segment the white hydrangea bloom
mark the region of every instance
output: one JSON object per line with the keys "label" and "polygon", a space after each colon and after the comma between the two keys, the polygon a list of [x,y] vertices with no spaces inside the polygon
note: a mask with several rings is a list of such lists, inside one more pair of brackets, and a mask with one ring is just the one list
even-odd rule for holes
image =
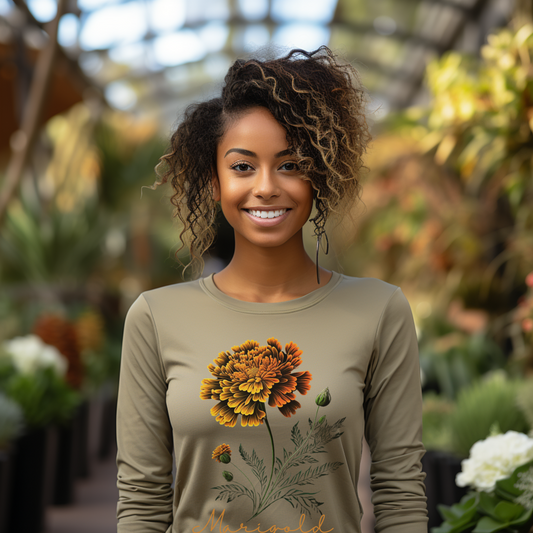
{"label": "white hydrangea bloom", "polygon": [[507,433],[493,436],[475,443],[470,450],[470,457],[462,461],[462,472],[457,475],[456,484],[461,487],[471,486],[481,491],[491,492],[495,487],[496,481],[509,477],[517,467],[533,460],[533,439],[522,433],[511,431]]}
{"label": "white hydrangea bloom", "polygon": [[68,365],[67,359],[54,347],[46,344],[37,335],[28,335],[24,337],[17,337],[4,343],[4,349],[10,357],[16,369],[21,373],[30,374],[41,368],[51,367],[55,369],[56,373],[61,376],[65,375]]}

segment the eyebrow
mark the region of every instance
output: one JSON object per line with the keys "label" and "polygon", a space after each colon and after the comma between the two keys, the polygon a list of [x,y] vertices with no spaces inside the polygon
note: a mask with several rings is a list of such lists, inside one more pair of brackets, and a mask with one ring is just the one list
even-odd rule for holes
{"label": "eyebrow", "polygon": [[[255,152],[239,148],[230,148],[226,153],[224,157],[233,152],[243,155],[251,157],[257,157],[257,154]],[[286,156],[291,154],[291,152],[288,148],[275,154],[274,157],[277,158]]]}

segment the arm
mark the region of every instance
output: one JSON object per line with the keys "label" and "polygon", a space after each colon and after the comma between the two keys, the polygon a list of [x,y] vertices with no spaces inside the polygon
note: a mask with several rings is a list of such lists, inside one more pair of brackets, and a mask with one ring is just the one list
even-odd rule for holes
{"label": "arm", "polygon": [[117,411],[117,436],[118,452],[117,456],[119,500],[117,509],[118,533],[145,533],[166,532],[172,523],[172,433],[166,406],[166,385],[164,368],[161,359],[157,334],[150,309],[142,294],[130,309],[126,318],[123,345]]}
{"label": "arm", "polygon": [[421,459],[425,451],[421,442],[422,430],[422,404],[417,339],[409,305],[399,288],[395,290],[383,312],[377,328],[372,356],[365,382],[365,435],[371,451],[371,482],[377,533],[427,533],[426,501],[423,481],[425,476],[421,471]]}

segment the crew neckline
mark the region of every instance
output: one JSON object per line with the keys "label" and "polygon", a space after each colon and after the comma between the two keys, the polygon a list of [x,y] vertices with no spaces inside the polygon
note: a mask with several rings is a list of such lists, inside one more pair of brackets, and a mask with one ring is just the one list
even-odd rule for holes
{"label": "crew neckline", "polygon": [[342,275],[332,270],[332,275],[329,281],[323,286],[301,297],[280,302],[250,302],[234,298],[221,291],[216,285],[213,279],[214,274],[199,280],[201,289],[210,297],[224,306],[233,310],[250,314],[269,314],[288,313],[302,310],[315,305],[329,295],[341,281]]}

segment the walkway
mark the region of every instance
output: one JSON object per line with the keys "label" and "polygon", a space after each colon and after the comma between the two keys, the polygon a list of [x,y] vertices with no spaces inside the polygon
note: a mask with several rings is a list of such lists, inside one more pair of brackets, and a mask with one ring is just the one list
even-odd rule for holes
{"label": "walkway", "polygon": [[117,529],[116,522],[116,506],[118,495],[116,484],[116,476],[115,451],[105,461],[94,463],[92,467],[91,476],[87,479],[78,481],[76,487],[76,505],[49,507],[47,514],[47,524],[46,533],[116,533]]}

